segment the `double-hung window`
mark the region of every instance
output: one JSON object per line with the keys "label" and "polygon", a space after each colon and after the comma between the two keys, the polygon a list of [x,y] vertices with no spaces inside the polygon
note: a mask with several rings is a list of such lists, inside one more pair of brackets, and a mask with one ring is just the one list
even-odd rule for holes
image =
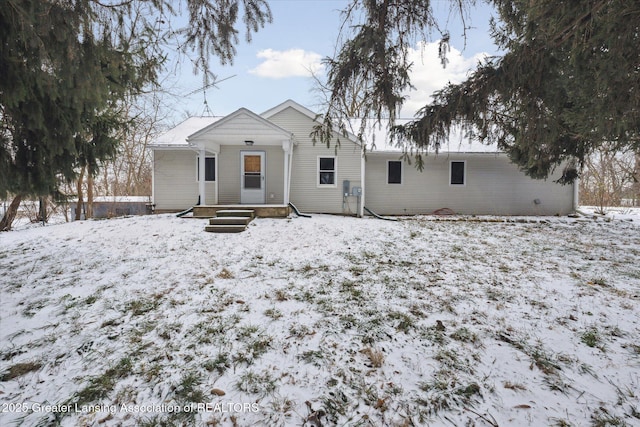
{"label": "double-hung window", "polygon": [[336,157],[318,157],[318,174],[317,172],[318,181],[317,182],[318,186],[331,186],[335,187],[336,185],[337,161]]}

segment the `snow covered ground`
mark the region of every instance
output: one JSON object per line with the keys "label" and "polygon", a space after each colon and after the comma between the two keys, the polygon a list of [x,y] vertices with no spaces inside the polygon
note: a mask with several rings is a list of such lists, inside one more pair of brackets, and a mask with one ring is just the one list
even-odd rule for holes
{"label": "snow covered ground", "polygon": [[243,234],[225,235],[204,233],[205,221],[162,215],[28,227],[0,235],[0,425],[197,425],[310,425],[317,420],[324,425],[518,425],[640,425],[640,217],[635,210],[614,217],[550,218],[467,218],[463,221],[444,221],[434,217],[413,217],[396,222],[317,215],[312,218],[256,219]]}

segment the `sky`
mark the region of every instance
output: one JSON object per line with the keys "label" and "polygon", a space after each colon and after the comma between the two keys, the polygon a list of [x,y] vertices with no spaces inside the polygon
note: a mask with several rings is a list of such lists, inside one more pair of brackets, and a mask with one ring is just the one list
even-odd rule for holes
{"label": "sky", "polygon": [[[340,26],[342,22],[340,11],[349,4],[349,0],[268,0],[274,20],[254,34],[251,42],[247,43],[242,32],[233,65],[222,66],[215,57],[211,62],[219,84],[204,91],[196,91],[203,86],[203,74],[195,75],[192,64],[185,61],[168,66],[165,83],[174,96],[165,101],[172,121],[176,124],[189,115],[226,115],[244,106],[259,114],[290,98],[314,111],[321,111],[321,98],[315,90],[310,70],[323,77],[326,71],[321,62],[323,58],[334,54]],[[466,42],[462,36],[462,26],[456,18],[450,17],[448,0],[432,0],[439,24],[449,30],[452,42],[448,66],[443,68],[437,56],[437,44],[440,34],[436,32],[424,43],[415,47],[411,54],[413,58],[412,83],[417,89],[406,94],[410,96],[402,110],[402,117],[413,117],[416,111],[428,102],[430,94],[450,82],[454,83],[462,81],[469,71],[486,55],[496,54],[496,48],[488,33],[488,25],[492,10],[482,2],[470,11],[467,23],[468,28]]]}

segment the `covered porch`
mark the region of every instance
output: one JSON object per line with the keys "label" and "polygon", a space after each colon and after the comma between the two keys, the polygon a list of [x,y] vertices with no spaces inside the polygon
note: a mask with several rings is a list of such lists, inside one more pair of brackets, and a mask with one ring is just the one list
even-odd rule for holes
{"label": "covered porch", "polygon": [[190,135],[187,139],[189,146],[197,152],[197,174],[199,207],[193,211],[205,217],[219,209],[229,209],[233,206],[256,209],[268,216],[288,216],[293,148],[296,143],[293,134],[246,109],[241,109]]}

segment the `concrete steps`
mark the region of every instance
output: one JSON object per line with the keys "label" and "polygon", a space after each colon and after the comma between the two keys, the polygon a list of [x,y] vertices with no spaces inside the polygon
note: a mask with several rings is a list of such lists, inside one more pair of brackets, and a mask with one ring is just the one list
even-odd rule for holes
{"label": "concrete steps", "polygon": [[251,222],[252,218],[248,217],[238,217],[232,216],[226,217],[215,217],[209,219],[209,225],[247,225]]}
{"label": "concrete steps", "polygon": [[210,218],[215,217],[218,211],[223,210],[254,210],[254,217],[269,218],[286,218],[290,213],[290,209],[288,205],[242,205],[239,204],[235,205],[199,205],[193,206],[193,218]]}
{"label": "concrete steps", "polygon": [[250,210],[246,209],[248,210],[218,210],[216,213],[216,217],[248,217],[252,219],[255,217],[255,212],[254,210]]}
{"label": "concrete steps", "polygon": [[235,233],[244,231],[255,215],[254,210],[219,210],[216,217],[209,219],[209,225],[205,225],[205,231],[209,232],[224,233]]}

